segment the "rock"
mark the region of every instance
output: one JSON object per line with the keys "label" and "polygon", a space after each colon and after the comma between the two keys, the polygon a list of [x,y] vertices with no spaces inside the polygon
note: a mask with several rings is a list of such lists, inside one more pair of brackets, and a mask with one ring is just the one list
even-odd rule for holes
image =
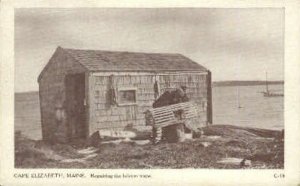
{"label": "rock", "polygon": [[202,142],[201,141],[200,146],[205,147],[207,147],[211,145],[213,143],[207,142]]}
{"label": "rock", "polygon": [[83,159],[75,158],[77,159],[67,159],[61,160],[61,162],[66,163],[74,163],[75,162],[79,163],[83,163],[87,162]]}
{"label": "rock", "polygon": [[93,147],[89,147],[85,149],[78,150],[77,153],[82,154],[90,154],[94,153],[100,149],[98,149]]}
{"label": "rock", "polygon": [[274,140],[273,136],[272,138],[264,137],[255,137],[256,140],[271,140],[269,141]]}
{"label": "rock", "polygon": [[216,163],[224,164],[239,165],[240,165],[240,163],[244,160],[240,158],[222,158],[221,160]]}
{"label": "rock", "polygon": [[250,167],[251,165],[251,160],[249,160],[243,159],[240,164],[241,167]]}
{"label": "rock", "polygon": [[103,137],[108,137],[117,139],[126,138],[135,138],[137,136],[135,132],[133,131],[127,131],[129,130],[125,131],[109,130],[104,130],[104,129],[99,131],[102,138]]}
{"label": "rock", "polygon": [[133,141],[129,138],[126,138],[122,141],[125,142],[130,142]]}
{"label": "rock", "polygon": [[221,136],[202,136],[203,139],[207,139],[208,140],[213,141],[217,140],[221,138]]}
{"label": "rock", "polygon": [[145,145],[150,143],[150,140],[135,140],[134,142],[138,145]]}
{"label": "rock", "polygon": [[203,130],[201,129],[196,130],[198,131],[193,131],[193,138],[199,138],[203,136],[204,134]]}
{"label": "rock", "polygon": [[114,140],[102,142],[101,144],[115,144],[116,145],[121,143],[123,141],[120,139],[116,140]]}
{"label": "rock", "polygon": [[87,142],[87,146],[89,147],[93,146],[94,147],[98,147],[101,142],[101,140],[100,136],[99,131],[94,132],[88,139]]}
{"label": "rock", "polygon": [[212,143],[208,142],[202,142],[203,146],[206,147],[210,146]]}
{"label": "rock", "polygon": [[96,157],[98,155],[95,153],[91,153],[93,154],[89,154],[83,158],[82,159],[86,160]]}
{"label": "rock", "polygon": [[185,139],[193,139],[193,134],[191,133],[185,133]]}
{"label": "rock", "polygon": [[251,160],[244,159],[238,158],[222,158],[221,160],[216,163],[226,164],[235,165],[239,165],[241,167],[247,167],[251,166]]}

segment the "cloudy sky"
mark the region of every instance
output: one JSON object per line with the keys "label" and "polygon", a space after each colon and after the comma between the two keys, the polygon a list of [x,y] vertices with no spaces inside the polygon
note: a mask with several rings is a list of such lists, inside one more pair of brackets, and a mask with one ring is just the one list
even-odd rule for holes
{"label": "cloudy sky", "polygon": [[38,9],[34,9],[16,9],[15,14],[15,88],[17,92],[23,91],[38,90],[37,77],[55,50],[57,46],[68,48],[89,49],[124,51],[170,53],[180,53],[203,65],[212,71],[213,81],[228,80],[265,80],[265,74],[267,70],[269,80],[283,80],[284,46],[284,9],[205,9],[195,8],[127,9],[123,8],[107,9]]}

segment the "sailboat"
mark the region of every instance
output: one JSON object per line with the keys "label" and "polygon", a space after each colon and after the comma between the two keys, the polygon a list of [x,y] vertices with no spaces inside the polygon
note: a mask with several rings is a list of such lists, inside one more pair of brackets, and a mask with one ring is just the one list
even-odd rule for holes
{"label": "sailboat", "polygon": [[272,92],[269,90],[267,76],[267,71],[266,74],[266,91],[264,91],[262,92],[265,98],[266,97],[281,97],[285,95],[282,93],[278,93]]}

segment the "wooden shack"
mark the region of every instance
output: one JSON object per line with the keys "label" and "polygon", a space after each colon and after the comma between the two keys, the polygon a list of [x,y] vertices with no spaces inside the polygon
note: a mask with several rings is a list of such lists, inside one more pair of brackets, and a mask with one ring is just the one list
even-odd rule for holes
{"label": "wooden shack", "polygon": [[199,107],[199,127],[200,127],[212,122],[211,73],[206,68],[186,57],[180,54],[150,53],[119,52],[111,51],[69,49],[58,47],[51,58],[38,77],[42,127],[42,135],[44,140],[57,140],[62,142],[66,142],[80,138],[85,139],[94,132],[103,129],[121,130],[128,125],[135,127],[141,127],[145,126],[145,118],[144,113],[147,109],[151,108],[153,103],[158,96],[167,90],[177,88],[183,85],[187,86],[187,94],[191,101],[195,102]]}

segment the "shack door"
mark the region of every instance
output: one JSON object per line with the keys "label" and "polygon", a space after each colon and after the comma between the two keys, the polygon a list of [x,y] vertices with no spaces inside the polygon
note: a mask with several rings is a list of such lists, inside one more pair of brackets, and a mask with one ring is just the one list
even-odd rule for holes
{"label": "shack door", "polygon": [[85,74],[75,74],[73,75],[67,75],[65,79],[66,95],[66,102],[67,124],[67,134],[69,141],[85,138],[87,134],[86,114],[85,103]]}

